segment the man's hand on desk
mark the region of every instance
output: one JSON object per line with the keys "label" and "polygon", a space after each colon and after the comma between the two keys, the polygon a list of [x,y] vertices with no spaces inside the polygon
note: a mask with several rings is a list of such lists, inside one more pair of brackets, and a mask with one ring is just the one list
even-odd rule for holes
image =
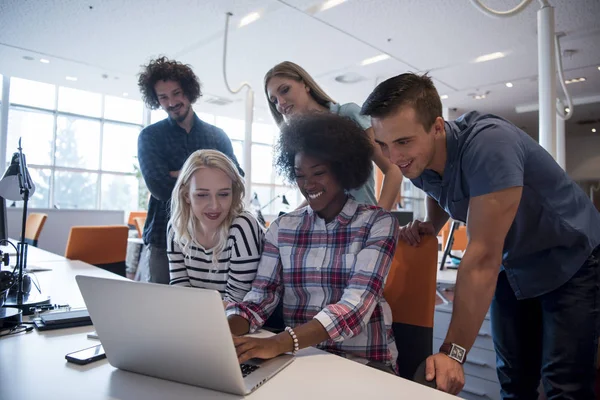
{"label": "man's hand on desk", "polygon": [[465,381],[463,366],[457,361],[442,353],[437,353],[427,358],[426,363],[426,381],[436,380],[437,389],[454,395],[458,394],[463,388]]}
{"label": "man's hand on desk", "polygon": [[266,359],[270,359],[282,354],[293,350],[293,343],[290,335],[286,331],[268,338],[259,338],[244,336],[241,337],[233,336],[233,339],[239,362],[243,363],[253,358]]}

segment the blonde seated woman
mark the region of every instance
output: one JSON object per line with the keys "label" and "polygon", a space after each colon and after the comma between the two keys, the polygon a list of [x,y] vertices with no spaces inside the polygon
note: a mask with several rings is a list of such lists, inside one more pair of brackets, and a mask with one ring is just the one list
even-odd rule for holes
{"label": "blonde seated woman", "polygon": [[169,260],[170,284],[210,289],[219,291],[225,303],[241,301],[250,289],[256,273],[261,254],[264,233],[255,217],[244,209],[243,200],[245,191],[242,178],[233,162],[224,154],[215,150],[197,150],[187,159],[179,175],[172,194],[171,207],[171,218],[167,227],[167,255]]}
{"label": "blonde seated woman", "polygon": [[[308,73],[300,66],[292,62],[286,61],[277,65],[267,72],[264,78],[264,88],[271,114],[279,127],[288,122],[292,116],[304,115],[315,112],[332,113],[352,120],[362,129],[369,138],[374,148],[372,159],[385,176],[378,202],[375,193],[375,180],[372,174],[364,185],[349,192],[359,203],[379,206],[389,211],[394,209],[402,180],[402,175],[399,168],[390,162],[383,154],[379,146],[375,144],[373,131],[370,117],[361,115],[359,106],[354,103],[339,104],[329,97]],[[305,201],[301,207],[307,205]]]}

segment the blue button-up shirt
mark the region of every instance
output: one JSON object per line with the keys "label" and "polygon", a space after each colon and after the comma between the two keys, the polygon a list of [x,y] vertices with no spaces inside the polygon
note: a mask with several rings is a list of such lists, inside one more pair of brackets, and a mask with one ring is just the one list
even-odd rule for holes
{"label": "blue button-up shirt", "polygon": [[470,112],[451,122],[446,122],[447,159],[443,177],[431,170],[425,170],[423,174],[412,182],[437,201],[440,205],[453,219],[466,222],[470,198],[512,187],[523,187],[522,197],[514,220],[505,240],[503,252],[503,267],[516,297],[520,299],[535,297],[558,288],[574,275],[600,242],[600,215],[584,192],[537,142],[511,123],[497,116]]}
{"label": "blue button-up shirt", "polygon": [[214,149],[220,151],[232,159],[243,177],[244,174],[235,157],[230,139],[221,129],[202,121],[194,113],[194,120],[191,131],[188,133],[173,120],[168,118],[148,126],[142,130],[138,138],[138,158],[142,175],[151,194],[149,202],[147,218],[143,234],[144,243],[166,249],[166,231],[169,214],[171,193],[177,180],[169,175],[169,171],[179,171],[189,156],[195,151],[201,149]]}

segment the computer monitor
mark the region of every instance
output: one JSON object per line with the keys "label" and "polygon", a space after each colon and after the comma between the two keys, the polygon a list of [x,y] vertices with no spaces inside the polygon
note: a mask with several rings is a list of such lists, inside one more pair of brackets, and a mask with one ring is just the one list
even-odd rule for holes
{"label": "computer monitor", "polygon": [[6,202],[4,198],[0,197],[0,240],[7,240],[8,238],[7,220],[6,209]]}

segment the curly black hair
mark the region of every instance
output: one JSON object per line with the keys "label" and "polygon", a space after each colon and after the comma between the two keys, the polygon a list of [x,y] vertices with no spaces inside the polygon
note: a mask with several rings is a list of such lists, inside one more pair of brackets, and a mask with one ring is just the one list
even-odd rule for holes
{"label": "curly black hair", "polygon": [[156,83],[161,80],[170,80],[179,82],[182,90],[192,105],[198,98],[202,96],[201,85],[197,77],[191,68],[191,66],[174,60],[170,60],[164,56],[161,57],[151,60],[148,65],[142,66],[143,70],[138,76],[138,85],[142,95],[143,100],[149,109],[158,109],[160,105],[154,88]]}
{"label": "curly black hair", "polygon": [[358,188],[365,184],[373,171],[372,159],[373,153],[373,146],[369,138],[362,128],[352,120],[329,113],[317,113],[308,115],[295,117],[288,123],[283,125],[276,149],[275,165],[278,172],[290,182],[295,183],[295,171],[294,167],[296,154],[301,152],[321,160],[329,164],[334,175],[345,190],[349,190]]}

